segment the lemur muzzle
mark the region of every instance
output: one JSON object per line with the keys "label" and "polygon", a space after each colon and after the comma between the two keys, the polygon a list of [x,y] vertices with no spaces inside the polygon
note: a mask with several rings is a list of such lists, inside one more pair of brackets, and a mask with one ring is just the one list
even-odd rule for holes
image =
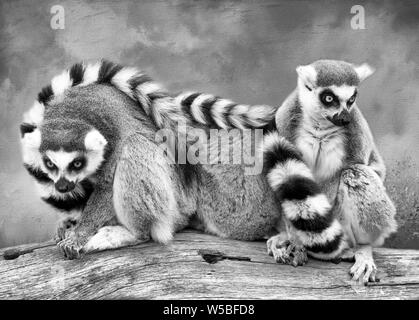
{"label": "lemur muzzle", "polygon": [[343,110],[343,111],[337,114],[336,114],[332,117],[327,117],[327,119],[337,126],[344,126],[350,123],[350,114],[348,110],[344,109]]}
{"label": "lemur muzzle", "polygon": [[75,183],[68,180],[62,177],[55,183],[55,186],[56,190],[62,193],[68,192],[73,190],[75,187]]}

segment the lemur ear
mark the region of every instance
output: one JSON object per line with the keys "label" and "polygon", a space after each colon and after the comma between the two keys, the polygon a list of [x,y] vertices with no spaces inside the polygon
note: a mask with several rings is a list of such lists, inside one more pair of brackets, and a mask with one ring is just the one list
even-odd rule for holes
{"label": "lemur ear", "polygon": [[370,76],[375,72],[375,69],[366,63],[364,63],[358,66],[354,66],[354,68],[357,74],[360,81],[361,82],[363,81]]}
{"label": "lemur ear", "polygon": [[313,88],[316,84],[316,80],[317,74],[313,66],[309,65],[304,65],[306,66],[299,66],[295,69],[299,77],[299,79],[301,79],[305,85],[311,87],[309,88]]}
{"label": "lemur ear", "polygon": [[102,134],[101,134],[96,130],[94,129],[87,133],[87,134],[84,141],[86,149],[86,150],[91,151],[101,151],[106,146],[107,142],[107,141]]}

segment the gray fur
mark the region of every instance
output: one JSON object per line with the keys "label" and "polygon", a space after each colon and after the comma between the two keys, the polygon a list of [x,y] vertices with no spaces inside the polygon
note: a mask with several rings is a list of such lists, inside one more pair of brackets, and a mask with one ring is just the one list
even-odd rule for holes
{"label": "gray fur", "polygon": [[[186,177],[186,166],[169,164],[154,139],[158,129],[155,124],[134,101],[114,87],[100,84],[93,84],[83,87],[75,87],[68,89],[62,97],[50,101],[46,108],[44,116],[45,128],[59,120],[72,119],[98,130],[108,141],[105,159],[100,170],[94,174],[95,188],[81,214],[77,225],[57,244],[68,258],[77,258],[83,252],[107,249],[153,239],[164,243],[170,240],[173,233],[187,226],[191,218],[198,222],[204,230],[223,237],[246,240],[261,239],[271,234],[280,216],[280,209],[263,176],[247,176],[242,165],[204,165],[194,167],[194,178],[190,181]],[[118,243],[112,236],[112,228],[103,227],[121,225],[135,236],[135,241],[123,239]],[[106,235],[106,244],[101,243],[100,248],[90,245],[93,238],[99,234]],[[45,138],[49,131],[47,130],[42,132]],[[230,143],[241,143],[241,140]]]}
{"label": "gray fur", "polygon": [[327,87],[333,85],[340,86],[345,84],[351,86],[357,86],[360,81],[356,72],[351,64],[344,61],[328,60],[318,60],[312,64],[317,73],[316,81],[316,85],[320,87]]}

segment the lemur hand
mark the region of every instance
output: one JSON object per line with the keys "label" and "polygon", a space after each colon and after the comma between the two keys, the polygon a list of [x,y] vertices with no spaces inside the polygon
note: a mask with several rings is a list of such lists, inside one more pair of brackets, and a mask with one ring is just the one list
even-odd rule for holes
{"label": "lemur hand", "polygon": [[268,254],[274,257],[275,261],[278,263],[293,265],[295,267],[304,265],[308,260],[307,253],[304,247],[290,240],[283,234],[279,234],[272,237],[267,241],[267,246]]}
{"label": "lemur hand", "polygon": [[59,220],[54,238],[54,239],[57,244],[61,241],[66,238],[70,231],[74,229],[77,224],[77,219],[73,217],[68,217],[64,219],[63,218],[60,222]]}
{"label": "lemur hand", "polygon": [[84,252],[83,251],[84,242],[80,240],[80,239],[74,231],[70,231],[67,237],[57,243],[57,245],[61,252],[66,258],[71,260],[73,259],[77,259],[81,258]]}

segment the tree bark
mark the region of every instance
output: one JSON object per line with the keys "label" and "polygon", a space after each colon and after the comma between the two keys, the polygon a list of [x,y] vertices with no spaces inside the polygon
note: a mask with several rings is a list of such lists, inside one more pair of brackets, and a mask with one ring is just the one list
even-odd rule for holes
{"label": "tree bark", "polygon": [[89,254],[78,260],[65,260],[53,243],[32,244],[0,250],[0,299],[200,299],[415,299],[419,298],[419,250],[401,250],[380,248],[375,250],[375,259],[379,272],[380,282],[364,286],[351,280],[348,272],[352,264],[345,262],[334,264],[310,259],[307,265],[295,268],[291,266],[277,264],[266,252],[265,242],[246,242],[224,239],[193,231],[186,231],[176,235],[175,239],[170,245],[164,246],[152,242],[117,250]]}

